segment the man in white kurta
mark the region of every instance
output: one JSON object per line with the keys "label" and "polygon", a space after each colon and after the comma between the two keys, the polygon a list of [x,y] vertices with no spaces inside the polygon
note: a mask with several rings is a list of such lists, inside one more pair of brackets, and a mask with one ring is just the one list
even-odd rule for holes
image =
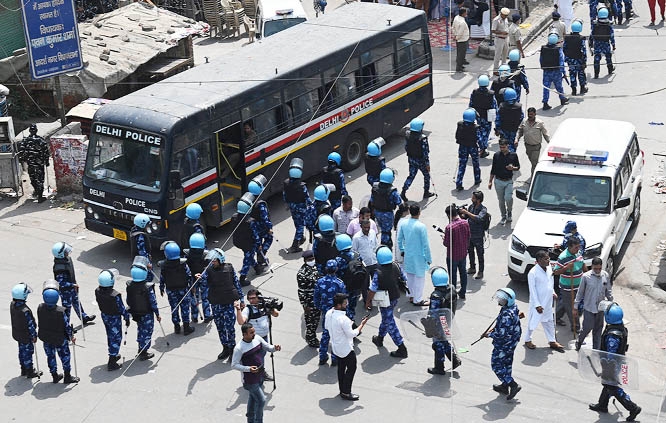
{"label": "man in white kurta", "polygon": [[420,213],[420,206],[414,202],[410,207],[410,219],[400,225],[398,232],[398,245],[399,249],[404,256],[404,266],[403,268],[407,278],[407,284],[412,304],[419,306],[425,306],[429,305],[429,301],[423,299],[423,294],[425,274],[432,262],[426,226],[419,221]]}
{"label": "man in white kurta", "polygon": [[573,5],[572,0],[555,0],[554,4],[557,6],[557,11],[560,13],[562,21],[563,21],[566,27],[567,33],[570,29],[570,24],[573,19],[574,15]]}
{"label": "man in white kurta", "polygon": [[536,253],[537,264],[532,268],[528,274],[529,296],[529,308],[527,329],[525,333],[525,347],[532,349],[537,348],[532,341],[533,331],[541,324],[545,332],[550,348],[560,352],[564,352],[563,346],[556,341],[554,320],[552,304],[554,299],[557,297],[554,291],[552,269],[549,263],[549,257],[546,251],[541,250]]}

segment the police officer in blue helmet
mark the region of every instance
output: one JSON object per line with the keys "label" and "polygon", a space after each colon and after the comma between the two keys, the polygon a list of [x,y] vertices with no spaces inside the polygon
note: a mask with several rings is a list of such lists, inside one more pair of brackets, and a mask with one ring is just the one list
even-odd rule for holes
{"label": "police officer in blue helmet", "polygon": [[409,168],[409,174],[403,185],[401,193],[401,197],[403,201],[407,202],[406,192],[412,184],[419,170],[423,174],[424,184],[424,191],[423,198],[426,199],[436,195],[429,191],[430,185],[430,173],[429,144],[427,135],[423,134],[424,122],[421,118],[415,118],[410,122],[409,129],[406,134],[405,145],[405,149],[407,153]]}
{"label": "police officer in blue helmet", "polygon": [[[181,257],[181,250],[178,244],[173,241],[168,241],[164,247],[164,251],[166,259],[159,262],[161,269],[159,285],[161,297],[166,291],[171,311],[171,319],[174,325],[174,333],[181,333],[181,317],[183,324],[183,335],[189,335],[196,329],[190,325],[191,317],[191,311],[190,309],[192,300],[190,287],[193,282],[192,274],[187,263],[187,259]],[[178,312],[180,309],[180,317]]]}
{"label": "police officer in blue helmet", "polygon": [[299,158],[295,158],[291,160],[288,172],[290,177],[283,181],[283,201],[288,205],[295,228],[295,233],[292,244],[287,251],[289,253],[294,253],[302,251],[301,245],[307,240],[304,234],[304,230],[307,223],[307,219],[309,215],[308,209],[312,209],[312,202],[306,184],[302,179],[303,173],[303,160]]}
{"label": "police officer in blue helmet", "polygon": [[514,291],[510,288],[499,288],[493,297],[497,302],[500,307],[500,311],[497,317],[496,322],[493,328],[487,330],[482,336],[492,338],[493,345],[493,349],[491,357],[491,368],[501,382],[502,383],[493,385],[493,390],[499,393],[507,396],[507,400],[512,400],[521,389],[521,386],[512,378],[512,366],[515,349],[520,339],[522,331],[520,324],[520,319],[524,315],[519,311],[515,302],[516,296]]}
{"label": "police officer in blue helmet", "polygon": [[248,185],[248,191],[257,198],[250,213],[257,223],[257,227],[259,231],[258,235],[260,239],[260,244],[257,250],[257,260],[259,269],[258,273],[262,273],[270,267],[267,257],[268,251],[273,242],[273,224],[271,220],[269,208],[267,203],[261,196],[269,182],[264,175],[259,174],[254,177]]}
{"label": "police officer in blue helmet", "polygon": [[239,275],[239,279],[241,286],[248,286],[250,283],[247,279],[250,267],[254,267],[258,275],[267,270],[264,266],[258,266],[255,256],[260,247],[261,240],[259,235],[260,231],[259,224],[250,213],[256,197],[247,191],[237,203],[237,212],[232,217],[232,226],[234,229],[232,239],[233,245],[243,251],[243,263]]}
{"label": "police officer in blue helmet", "polygon": [[129,312],[137,325],[138,359],[144,361],[154,357],[154,353],[148,351],[151,345],[151,341],[154,328],[154,320],[161,322],[154,289],[154,284],[147,282],[147,278],[149,271],[145,265],[139,263],[133,264],[130,272],[131,278],[126,284],[126,298]]}
{"label": "police officer in blue helmet", "polygon": [[[43,289],[43,303],[39,305],[37,313],[38,315],[38,337],[43,342],[49,369],[52,376],[53,383],[57,383],[61,380],[66,384],[79,382],[79,378],[71,375],[71,355],[69,346],[69,342],[75,343],[75,339],[68,315],[65,308],[57,304],[60,298],[58,290],[51,288]],[[63,374],[58,373],[56,357],[56,352],[61,360],[64,372],[64,381]]]}
{"label": "police officer in blue helmet", "polygon": [[[610,353],[620,355],[624,355],[628,349],[628,331],[623,322],[623,309],[616,303],[608,301],[602,301],[599,305],[599,311],[603,312],[606,326],[602,335],[601,350]],[[636,416],[643,410],[638,405],[631,400],[629,395],[619,386],[615,384],[602,383],[603,388],[597,403],[589,405],[589,409],[595,411],[602,413],[608,413],[608,403],[611,396],[617,399],[630,413],[625,421],[635,421]],[[613,362],[613,356],[609,355],[605,363],[602,361],[602,371],[605,375],[605,379],[619,378],[618,372],[621,367],[619,362]]]}
{"label": "police officer in blue helmet", "polygon": [[32,312],[26,301],[32,290],[26,283],[19,283],[14,286],[11,291],[12,299],[10,306],[10,310],[12,333],[12,337],[18,343],[19,359],[21,370],[21,376],[25,376],[29,379],[36,377],[40,377],[43,373],[34,369],[32,357],[35,351],[34,346],[37,341],[37,325]]}
{"label": "police officer in blue helmet", "polygon": [[348,195],[344,173],[340,167],[342,162],[342,156],[337,152],[332,152],[328,155],[327,160],[328,164],[322,169],[321,184],[331,184],[335,186],[335,189],[330,192],[328,199],[330,201],[332,210],[334,210],[340,207],[342,195]]}
{"label": "police officer in blue helmet", "polygon": [[95,291],[95,297],[101,313],[101,318],[104,324],[107,336],[108,356],[107,370],[112,371],[122,368],[118,361],[122,358],[119,354],[122,337],[122,320],[124,319],[127,326],[129,326],[130,320],[130,314],[126,309],[120,293],[114,289],[115,278],[118,274],[117,269],[106,269],[101,271],[98,277],[98,287]]}
{"label": "police officer in blue helmet", "polygon": [[484,158],[490,154],[486,151],[488,147],[490,133],[492,126],[492,122],[488,120],[488,111],[491,110],[497,111],[498,105],[493,91],[489,89],[490,80],[487,75],[481,75],[478,79],[478,88],[472,91],[468,107],[475,109],[477,113],[478,135],[477,141],[480,152],[479,157]]}
{"label": "police officer in blue helmet", "polygon": [[566,77],[564,65],[564,57],[562,50],[558,44],[559,38],[555,32],[548,35],[548,43],[542,46],[540,56],[540,64],[543,71],[543,96],[542,100],[543,106],[543,110],[549,110],[552,108],[548,103],[551,85],[555,85],[554,86],[559,95],[561,105],[566,105],[570,100],[564,95],[562,83],[562,79]]}
{"label": "police officer in blue helmet", "polygon": [[517,102],[517,92],[512,88],[506,88],[503,93],[504,100],[499,106],[495,121],[495,134],[508,142],[509,151],[515,154],[516,148],[515,140],[517,135],[518,129],[524,118],[524,114],[521,103]]}
{"label": "police officer in blue helmet", "polygon": [[[447,357],[452,363],[452,369],[459,367],[462,363],[443,331],[440,319],[442,317],[451,318],[455,313],[457,306],[457,294],[456,289],[450,286],[448,272],[442,267],[436,266],[430,272],[434,289],[430,297],[430,303],[428,313],[428,321],[434,323],[433,327],[436,331],[433,335],[433,339],[432,348],[435,354],[434,361],[434,367],[426,369],[431,374],[444,375],[445,373],[444,362]],[[449,313],[445,309],[451,310]]]}
{"label": "police officer in blue helmet", "polygon": [[203,213],[203,208],[197,203],[192,203],[187,206],[185,212],[186,216],[184,221],[180,245],[186,246],[188,244],[190,236],[195,233],[205,234],[205,230],[204,226],[201,222],[201,217]]}
{"label": "police officer in blue helmet", "polygon": [[384,138],[378,137],[368,143],[364,164],[365,164],[366,176],[367,181],[371,186],[375,183],[379,181],[380,174],[386,167],[385,159],[382,155],[382,148],[385,144]]}

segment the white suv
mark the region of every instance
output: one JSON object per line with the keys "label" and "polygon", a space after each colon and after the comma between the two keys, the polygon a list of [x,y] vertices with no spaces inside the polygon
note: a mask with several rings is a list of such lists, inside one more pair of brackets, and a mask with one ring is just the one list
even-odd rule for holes
{"label": "white suv", "polygon": [[518,189],[515,196],[528,202],[514,229],[508,251],[508,272],[512,280],[525,280],[530,269],[534,266],[536,253],[540,249],[546,250],[563,241],[563,230],[567,221],[576,221],[578,230],[586,241],[584,259],[589,268],[593,257],[601,257],[609,274],[613,277],[616,265],[615,260],[630,229],[637,224],[640,217],[640,199],[644,153],[640,150],[634,126],[627,122],[591,119],[566,119],[558,128],[546,150],[542,153],[528,191]]}

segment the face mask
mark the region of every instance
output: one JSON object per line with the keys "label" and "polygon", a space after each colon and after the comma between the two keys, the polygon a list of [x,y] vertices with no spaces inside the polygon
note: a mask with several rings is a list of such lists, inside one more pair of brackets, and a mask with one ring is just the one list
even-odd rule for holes
{"label": "face mask", "polygon": [[306,263],[307,265],[313,267],[311,266],[315,266],[315,260],[310,260],[312,261],[306,261]]}

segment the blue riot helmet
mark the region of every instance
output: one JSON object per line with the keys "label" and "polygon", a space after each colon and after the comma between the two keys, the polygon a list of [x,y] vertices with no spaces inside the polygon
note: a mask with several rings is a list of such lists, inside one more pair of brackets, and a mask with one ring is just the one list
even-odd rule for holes
{"label": "blue riot helmet", "polygon": [[501,78],[504,78],[509,77],[510,73],[510,69],[509,65],[505,64],[503,65],[501,65],[498,69],[498,73]]}
{"label": "blue riot helmet", "polygon": [[376,257],[379,264],[382,265],[389,264],[393,262],[393,254],[390,248],[386,246],[380,246],[376,251]]}
{"label": "blue riot helmet", "polygon": [[395,176],[393,169],[387,168],[385,168],[380,172],[379,181],[383,183],[391,184],[394,182]]}
{"label": "blue riot helmet", "polygon": [[337,234],[335,240],[335,244],[338,251],[341,252],[346,250],[350,250],[352,246],[352,240],[350,236],[346,234]]}
{"label": "blue riot helmet", "polygon": [[336,272],[338,269],[337,261],[334,259],[329,259],[326,263],[325,269],[327,273],[329,273]]}
{"label": "blue riot helmet", "polygon": [[[133,224],[142,229],[146,227],[150,222],[150,219],[148,215],[141,213],[139,213],[134,217]],[[189,205],[188,208],[189,210]]]}
{"label": "blue riot helmet", "polygon": [[318,217],[318,227],[320,231],[320,232],[325,233],[334,231],[334,222],[331,216],[324,214]]}
{"label": "blue riot helmet", "polygon": [[504,99],[507,103],[512,104],[514,103],[517,97],[516,91],[514,89],[510,88],[506,88],[504,92]]}
{"label": "blue riot helmet", "polygon": [[165,256],[167,260],[175,260],[180,259],[181,250],[177,243],[174,241],[170,241],[165,245],[164,250]]}
{"label": "blue riot helmet", "polygon": [[431,273],[431,277],[432,283],[434,287],[445,287],[449,285],[449,276],[447,271],[443,267],[437,266],[432,269],[430,273]]}
{"label": "blue riot helmet", "polygon": [[58,290],[52,289],[48,289],[44,291],[43,292],[43,299],[46,304],[52,306],[57,304],[60,298]]}
{"label": "blue riot helmet", "polygon": [[72,246],[64,242],[56,242],[52,247],[52,253],[55,258],[65,258],[72,250]]}
{"label": "blue riot helmet", "polygon": [[463,113],[463,121],[466,122],[471,123],[475,121],[476,119],[477,114],[475,109],[473,108],[467,108]]}
{"label": "blue riot helmet", "polygon": [[551,45],[556,45],[559,40],[558,34],[552,33],[548,35],[548,44]]}
{"label": "blue riot helmet", "polygon": [[53,289],[57,291],[60,289],[59,284],[56,280],[52,279],[47,279],[49,280],[44,281],[42,289],[44,291],[48,289]]}
{"label": "blue riot helmet", "polygon": [[623,310],[618,304],[614,303],[608,307],[604,313],[605,320],[607,324],[622,324],[623,320]]}
{"label": "blue riot helmet", "polygon": [[216,248],[214,249],[209,251],[205,259],[211,261],[217,259],[222,264],[225,260],[225,255],[224,251],[220,248]]}
{"label": "blue riot helmet", "polygon": [[510,288],[501,288],[497,290],[493,298],[497,301],[500,306],[513,306],[515,303],[515,292]]}
{"label": "blue riot helmet", "polygon": [[509,52],[508,57],[510,62],[511,61],[518,62],[520,59],[520,53],[518,49],[513,49]]}
{"label": "blue riot helmet", "polygon": [[145,281],[148,275],[148,271],[147,270],[140,267],[132,267],[131,270],[131,277],[133,282],[141,282]]}
{"label": "blue riot helmet", "polygon": [[583,28],[583,22],[577,19],[573,21],[571,25],[571,31],[575,33],[579,33],[581,32]]}
{"label": "blue riot helmet", "polygon": [[101,271],[98,277],[98,282],[99,286],[104,287],[114,287],[115,278],[118,273],[117,269],[106,269]]}
{"label": "blue riot helmet", "polygon": [[248,184],[248,191],[256,196],[260,195],[267,185],[267,180],[265,176],[259,174],[252,179]]}
{"label": "blue riot helmet", "polygon": [[410,123],[409,130],[415,132],[422,132],[422,131],[424,127],[424,121],[420,118],[414,118]]}
{"label": "blue riot helmet", "polygon": [[332,152],[328,155],[327,159],[330,165],[331,164],[335,163],[338,166],[340,166],[341,162],[342,159],[340,154],[336,152]]}
{"label": "blue riot helmet", "polygon": [[598,12],[598,18],[601,19],[608,19],[609,13],[608,9],[606,8],[600,8]]}
{"label": "blue riot helmet", "polygon": [[251,192],[246,192],[240,199],[237,204],[237,212],[241,214],[248,214],[251,209],[255,199],[255,197]]}
{"label": "blue riot helmet", "polygon": [[291,160],[289,168],[289,176],[292,178],[299,179],[302,177],[303,165],[303,160],[299,158],[295,158]]}
{"label": "blue riot helmet", "polygon": [[25,283],[24,284],[23,282],[16,285],[12,288],[12,298],[16,300],[19,300],[26,301],[28,296],[32,291],[30,287]]}
{"label": "blue riot helmet", "polygon": [[196,220],[199,219],[203,211],[202,207],[197,203],[190,203],[186,208],[186,217],[190,219]]}
{"label": "blue riot helmet", "polygon": [[315,200],[322,201],[327,201],[329,197],[330,193],[336,191],[336,189],[335,185],[331,184],[320,184],[315,188],[314,192],[314,196]]}
{"label": "blue riot helmet", "polygon": [[368,144],[367,149],[368,156],[375,157],[381,156],[382,148],[385,145],[385,141],[383,137],[378,137],[373,140]]}
{"label": "blue riot helmet", "polygon": [[205,247],[205,237],[203,234],[199,233],[194,233],[190,236],[189,240],[189,244],[190,248],[195,249],[204,249]]}
{"label": "blue riot helmet", "polygon": [[481,87],[488,87],[490,83],[489,77],[486,75],[480,75],[478,79],[478,86]]}

